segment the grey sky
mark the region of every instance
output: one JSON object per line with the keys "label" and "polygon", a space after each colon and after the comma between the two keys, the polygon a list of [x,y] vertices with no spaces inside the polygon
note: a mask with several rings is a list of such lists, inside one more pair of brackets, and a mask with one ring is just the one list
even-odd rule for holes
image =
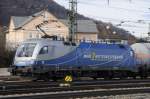
{"label": "grey sky", "polygon": [[[143,37],[147,36],[148,28],[148,23],[150,23],[150,0],[109,0],[109,6],[107,0],[78,0],[78,13],[85,15],[85,16],[99,20],[101,20],[105,22],[111,22],[115,25],[119,24],[121,21],[125,21],[126,22],[121,25],[123,26],[119,26],[129,31],[138,37]],[[67,8],[68,8],[68,4],[69,0],[55,0],[55,1],[64,6]],[[145,20],[143,21],[142,22],[138,20]]]}

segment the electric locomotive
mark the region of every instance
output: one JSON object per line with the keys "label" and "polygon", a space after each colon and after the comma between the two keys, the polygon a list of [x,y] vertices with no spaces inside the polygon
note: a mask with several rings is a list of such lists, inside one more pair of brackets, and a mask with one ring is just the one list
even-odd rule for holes
{"label": "electric locomotive", "polygon": [[16,52],[13,65],[11,66],[13,75],[27,76],[34,77],[38,79],[53,79],[65,77],[68,74],[73,76],[74,77],[91,77],[95,79],[101,77],[105,78],[122,77],[134,76],[137,72],[136,60],[135,59],[134,52],[130,46],[128,44],[115,42],[105,42],[101,41],[97,42],[91,41],[85,41],[85,40],[74,43],[72,42],[61,40],[46,38],[42,38],[40,39],[31,39],[24,42],[19,46]]}

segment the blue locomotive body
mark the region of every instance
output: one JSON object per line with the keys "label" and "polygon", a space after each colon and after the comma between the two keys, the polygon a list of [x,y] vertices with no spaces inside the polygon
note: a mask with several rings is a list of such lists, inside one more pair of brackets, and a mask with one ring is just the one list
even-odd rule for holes
{"label": "blue locomotive body", "polygon": [[51,75],[53,74],[50,72],[63,71],[67,72],[69,71],[74,72],[75,75],[78,71],[83,71],[87,73],[93,71],[99,74],[98,72],[109,71],[126,71],[135,72],[137,71],[136,60],[135,62],[134,52],[128,44],[123,44],[103,42],[80,42],[75,44],[75,43],[60,41],[56,40],[44,39],[36,39],[34,40],[28,40],[21,44],[16,53],[13,66],[14,68],[15,74],[19,73],[22,74],[42,74],[49,73],[47,74]]}
{"label": "blue locomotive body", "polygon": [[[47,60],[41,60],[36,62],[36,65],[41,66],[50,66],[55,68],[56,67],[60,69],[73,69],[77,68],[90,69],[126,69],[135,70],[135,66],[134,55],[132,50],[128,45],[114,44],[107,44],[95,43],[91,43],[81,42],[79,45],[70,52],[63,56],[59,57],[55,59]],[[50,54],[49,57],[51,56]],[[61,49],[60,50],[61,52]]]}

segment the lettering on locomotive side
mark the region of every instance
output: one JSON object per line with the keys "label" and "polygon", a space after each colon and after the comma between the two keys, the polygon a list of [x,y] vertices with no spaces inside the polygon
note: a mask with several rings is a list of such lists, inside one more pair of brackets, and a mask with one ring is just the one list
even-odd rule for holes
{"label": "lettering on locomotive side", "polygon": [[87,54],[83,55],[83,58],[85,58],[97,61],[119,61],[123,60],[123,56],[121,55],[96,55],[96,53],[94,52],[90,53],[92,54]]}

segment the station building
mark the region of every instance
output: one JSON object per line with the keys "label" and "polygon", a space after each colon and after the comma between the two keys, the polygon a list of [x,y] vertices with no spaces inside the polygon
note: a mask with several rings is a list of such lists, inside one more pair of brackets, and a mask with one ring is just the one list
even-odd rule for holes
{"label": "station building", "polygon": [[[36,38],[40,38],[45,35],[37,28],[37,26],[41,26],[39,27],[46,32],[46,34],[50,35],[51,36],[55,35],[60,37],[67,38],[69,35],[68,20],[62,19],[58,19],[53,15],[50,12],[46,11],[42,11],[35,14],[31,16],[12,16],[10,20],[9,30],[7,34],[6,35],[6,48],[11,50],[16,49],[16,48],[19,44],[27,39]],[[76,35],[77,39],[94,40],[94,41],[98,39],[98,32],[96,24],[93,20],[77,20],[77,30]]]}

